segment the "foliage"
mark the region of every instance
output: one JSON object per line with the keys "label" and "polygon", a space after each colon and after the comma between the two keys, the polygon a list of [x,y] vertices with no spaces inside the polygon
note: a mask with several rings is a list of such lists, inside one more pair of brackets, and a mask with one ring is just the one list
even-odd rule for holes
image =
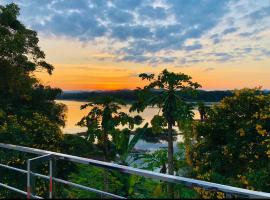
{"label": "foliage", "polygon": [[38,38],[36,32],[26,28],[17,18],[19,14],[19,7],[15,4],[9,4],[5,6],[0,6],[0,111],[0,118],[1,142],[10,142],[16,144],[23,144],[30,146],[55,150],[61,138],[61,133],[60,126],[64,126],[65,114],[64,115],[65,107],[63,104],[56,104],[54,100],[61,91],[60,89],[53,89],[48,86],[41,85],[34,75],[34,71],[45,69],[50,75],[53,70],[53,66],[49,64],[45,61],[45,55],[38,45]]}
{"label": "foliage", "polygon": [[[153,131],[153,127],[149,127],[145,129],[141,128],[138,128],[131,133],[133,133],[137,134],[138,133],[144,132],[141,137],[141,140],[151,143],[162,143],[162,142],[167,140],[167,134],[166,136],[167,129],[163,129],[162,132],[156,132],[154,129]],[[176,137],[178,133],[174,130],[173,131],[173,140],[176,141],[177,137]]]}
{"label": "foliage", "polygon": [[159,168],[160,168],[160,173],[162,173],[166,174],[167,170],[167,155],[168,153],[166,149],[160,149],[151,153],[143,155],[141,158],[146,166],[142,168],[147,169],[153,171]]}
{"label": "foliage", "polygon": [[[108,186],[108,192],[115,194],[121,195],[121,189],[124,185],[116,178],[118,177],[113,176],[110,171],[95,167],[82,165],[77,166],[78,171],[74,173],[73,173],[69,176],[69,180],[76,183],[90,187],[100,190],[105,191],[107,188],[105,188],[104,179],[105,174],[108,177],[107,182]],[[69,188],[65,191],[66,193],[66,197],[71,198],[100,198],[101,196],[94,193],[89,192],[73,188]],[[103,198],[105,197],[107,196],[103,196]]]}
{"label": "foliage", "polygon": [[[168,128],[168,170],[169,174],[174,174],[173,167],[173,137],[172,135],[173,131],[173,127],[178,121],[183,120],[192,119],[192,115],[191,108],[179,94],[182,93],[194,93],[195,90],[201,86],[197,83],[191,81],[191,77],[182,73],[169,72],[165,69],[157,77],[153,74],[149,75],[145,73],[140,74],[139,76],[142,80],[146,80],[150,83],[143,88],[138,88],[136,92],[138,97],[137,101],[133,104],[130,110],[135,111],[141,112],[148,106],[157,106],[162,113],[154,117],[151,123],[155,126],[152,128],[156,131],[161,131],[167,124]],[[157,88],[160,92],[156,95],[152,95],[151,90],[153,90]]]}
{"label": "foliage", "polygon": [[148,125],[148,123],[146,123],[140,132],[135,133],[131,139],[130,140],[131,135],[131,131],[128,129],[127,128],[121,131],[117,130],[119,131],[118,134],[114,134],[114,139],[113,139],[115,146],[117,155],[116,160],[116,162],[122,165],[131,165],[137,158],[136,154],[133,154],[132,150],[133,150],[135,146],[145,133],[147,129]]}
{"label": "foliage", "polygon": [[104,159],[108,161],[110,156],[109,154],[113,152],[109,150],[112,145],[109,139],[109,135],[111,135],[113,139],[111,140],[115,141],[114,137],[117,137],[117,133],[120,133],[115,128],[120,125],[125,126],[123,125],[128,125],[130,129],[133,129],[135,124],[139,125],[142,121],[142,118],[139,116],[132,117],[127,114],[123,112],[119,112],[122,106],[126,105],[120,100],[110,97],[103,97],[105,98],[97,99],[94,101],[81,106],[81,110],[91,106],[91,109],[87,116],[83,117],[78,124],[79,125],[87,128],[87,138],[92,144],[96,138],[98,142],[101,147],[104,154]]}
{"label": "foliage", "polygon": [[[167,190],[168,183],[162,181],[146,178],[133,175],[131,175],[129,181],[130,179],[130,188],[128,197],[131,198],[157,199],[169,198],[172,196],[171,195]],[[182,198],[198,198],[198,196],[196,192],[192,189],[187,188],[183,185],[175,184],[174,187],[175,194],[175,198],[179,199]]]}
{"label": "foliage", "polygon": [[62,138],[61,131],[57,124],[53,123],[44,116],[38,113],[34,113],[31,119],[15,116],[17,115],[9,115],[0,120],[0,124],[2,124],[0,127],[0,140],[5,142],[19,145],[24,146],[30,146],[36,148],[50,150],[59,151],[54,147],[58,146]]}
{"label": "foliage", "polygon": [[165,128],[168,124],[166,120],[163,116],[157,115],[156,115],[152,118],[151,122],[153,133],[161,133],[163,132]]}
{"label": "foliage", "polygon": [[258,88],[250,89],[235,90],[234,96],[225,98],[220,103],[209,110],[207,119],[203,122],[196,122],[193,133],[195,141],[190,144],[190,160],[197,178],[209,181],[232,185],[249,189],[270,192],[269,188],[270,152],[270,96],[262,93]]}
{"label": "foliage", "polygon": [[[127,103],[132,103],[136,101],[136,95],[134,91],[135,90],[114,90],[112,91],[103,91],[81,92],[64,92],[56,98],[59,98],[57,99],[70,100],[91,101],[106,96],[110,96],[118,99],[122,99]],[[207,102],[217,102],[221,101],[224,97],[231,96],[232,96],[232,91],[226,91],[228,90],[220,91],[212,91],[198,90],[196,96],[193,95],[188,93],[183,93],[179,94],[181,97],[187,101],[192,102],[200,101]],[[154,95],[158,94],[161,91],[157,90],[154,90],[150,92]],[[264,93],[268,93],[270,92],[266,92]]]}
{"label": "foliage", "polygon": [[67,154],[84,157],[87,157],[92,156],[93,153],[98,153],[95,149],[95,147],[90,143],[82,137],[76,135],[70,134],[66,134],[64,135],[60,145],[61,151],[66,153]]}
{"label": "foliage", "polygon": [[[13,3],[5,6],[0,5],[0,142],[32,147],[49,150],[56,151],[60,150],[59,146],[62,139],[62,133],[60,127],[65,125],[65,106],[62,104],[57,104],[54,100],[61,92],[61,90],[42,85],[34,75],[34,72],[44,70],[51,74],[54,68],[53,66],[45,61],[45,54],[38,45],[39,40],[36,32],[25,27],[18,19],[19,11],[19,7]],[[10,151],[8,152],[0,152],[1,163],[8,164],[21,168],[25,168],[25,161],[30,155],[22,155]],[[2,182],[9,184],[13,183],[15,178],[18,186],[25,190],[25,178],[19,175],[11,173],[1,169],[0,173]],[[9,191],[7,192],[1,189],[0,196],[5,193],[4,197],[18,197],[18,194]],[[44,184],[39,184],[37,189],[42,189],[40,193],[45,192],[44,188]]]}
{"label": "foliage", "polygon": [[[151,198],[149,199],[158,198],[169,198],[166,188],[167,184],[160,181],[133,175],[129,175],[118,172],[109,171],[105,171],[100,168],[89,166],[78,166],[78,171],[73,173],[69,176],[69,180],[76,183],[104,191],[103,177],[106,172],[108,176],[109,193],[111,193],[130,198]],[[97,194],[73,188],[66,188],[64,195],[69,198],[99,198],[102,196]],[[180,185],[176,185],[175,190],[178,198],[196,198],[197,196],[196,192],[193,190]],[[128,182],[124,182],[121,178],[125,177]],[[126,194],[126,187],[126,186],[128,186],[128,190]],[[106,198],[104,195],[101,197]]]}
{"label": "foliage", "polygon": [[200,101],[197,105],[198,105],[198,109],[200,116],[200,120],[203,121],[207,118],[208,108],[205,104],[205,103]]}
{"label": "foliage", "polygon": [[[167,170],[168,161],[167,160],[167,153],[168,155],[167,149],[161,148],[153,152],[145,154],[139,157],[143,160],[144,165],[143,169],[145,169],[153,171],[160,170],[160,173],[164,173],[165,174]],[[177,152],[174,153],[174,170],[176,173],[176,175],[186,176],[187,177],[191,175],[191,169],[187,162],[185,152],[185,144],[183,143],[178,143],[177,145],[178,147]]]}
{"label": "foliage", "polygon": [[[0,142],[32,147],[86,157],[102,157],[106,161],[114,161],[123,165],[129,165],[136,159],[142,159],[145,164],[144,169],[153,170],[160,169],[160,173],[174,174],[189,177],[193,175],[199,179],[255,190],[270,192],[269,186],[270,174],[270,95],[262,92],[259,88],[220,92],[215,91],[211,92],[199,91],[196,99],[193,95],[201,85],[192,81],[191,77],[182,73],[175,73],[164,70],[158,75],[142,73],[138,76],[149,83],[145,87],[132,91],[113,91],[109,93],[84,93],[76,96],[83,98],[91,96],[90,103],[81,106],[82,110],[90,107],[89,113],[77,124],[87,128],[87,139],[73,135],[62,135],[61,127],[65,126],[65,105],[54,102],[61,93],[60,89],[42,85],[33,73],[44,70],[51,75],[54,67],[45,61],[45,54],[38,45],[39,40],[36,32],[27,28],[18,20],[19,10],[18,6],[12,3],[5,6],[0,5]],[[70,164],[58,161],[61,167],[58,171],[58,178],[68,178],[74,182],[108,192],[133,198],[165,198],[174,196],[178,198],[194,198],[199,196],[193,189],[188,189],[180,185],[175,186],[173,190],[167,190],[166,183],[142,177],[104,170],[96,167]],[[128,101],[134,101],[130,111],[142,112],[147,106],[155,106],[159,107],[159,112],[151,121],[152,129],[148,128],[148,124],[132,133],[132,130],[144,120],[139,116],[132,116],[119,110],[126,104],[122,101],[114,97],[123,97]],[[139,140],[143,138],[158,141],[165,137],[168,142],[168,150],[163,149],[141,156],[135,156],[132,151]],[[31,155],[0,150],[0,162],[19,168],[26,168],[26,161]],[[0,168],[1,182],[8,184],[16,182],[16,187],[25,191],[25,175],[13,173]],[[201,101],[197,105],[201,116],[201,121],[193,122],[192,104],[188,104],[187,100],[200,100],[217,101],[224,97],[220,104],[208,109]],[[71,198],[96,198],[101,196],[72,188],[65,189],[61,187],[58,193]],[[173,127],[177,125],[184,137],[184,144],[178,144],[179,150],[174,155],[173,146],[173,140],[176,133]],[[198,188],[194,188],[203,197],[225,197],[222,193],[210,193]],[[47,185],[43,182],[37,181],[37,190],[40,195],[47,195]],[[0,188],[0,198],[19,197],[22,196]],[[39,170],[45,174],[49,171],[43,166]],[[119,126],[128,126],[120,131]],[[164,136],[166,131],[168,135]]]}

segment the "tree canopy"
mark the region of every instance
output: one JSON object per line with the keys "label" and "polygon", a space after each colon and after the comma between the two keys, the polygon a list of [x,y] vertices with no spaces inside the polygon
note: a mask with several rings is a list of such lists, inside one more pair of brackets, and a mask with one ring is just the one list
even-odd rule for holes
{"label": "tree canopy", "polygon": [[[162,113],[159,112],[158,114],[154,116],[151,122],[154,129],[155,130],[161,131],[164,127],[168,126],[168,168],[169,174],[174,174],[173,157],[173,137],[172,135],[173,131],[173,127],[178,121],[187,120],[192,118],[191,106],[185,102],[183,98],[178,94],[183,93],[192,93],[201,86],[197,83],[192,81],[192,78],[186,74],[170,72],[165,68],[156,78],[154,74],[149,74],[143,73],[139,75],[140,78],[149,82],[150,83],[143,88],[138,88],[136,92],[138,97],[137,101],[133,104],[130,110],[135,111],[141,112],[148,106],[157,106]],[[161,90],[157,95],[150,92],[155,89]]]}
{"label": "tree canopy", "polygon": [[96,138],[102,149],[105,157],[103,159],[108,160],[110,156],[107,154],[111,153],[109,136],[111,136],[113,141],[118,138],[117,134],[125,134],[118,132],[120,131],[115,129],[120,125],[124,126],[128,125],[130,129],[133,129],[136,124],[138,125],[142,123],[142,117],[138,116],[133,117],[124,112],[120,112],[121,106],[125,106],[125,103],[121,100],[109,96],[107,97],[99,98],[89,103],[82,105],[80,109],[85,109],[89,107],[91,108],[88,114],[82,118],[78,125],[83,127],[87,127],[87,139],[93,143],[94,143]]}
{"label": "tree canopy", "polygon": [[[33,73],[40,70],[46,70],[50,75],[55,67],[45,61],[45,54],[38,45],[39,40],[36,32],[27,28],[18,20],[19,12],[19,7],[15,4],[12,3],[5,6],[0,6],[0,111],[2,114],[0,125],[8,124],[12,121],[15,123],[12,128],[16,128],[15,124],[17,123],[21,126],[25,126],[29,127],[29,124],[23,123],[26,121],[33,121],[33,124],[41,120],[34,121],[38,116],[42,119],[52,124],[55,128],[51,130],[52,135],[55,132],[61,133],[60,126],[64,126],[65,114],[65,106],[62,104],[58,104],[54,101],[57,95],[61,93],[61,90],[56,88],[54,89],[48,86],[42,85]],[[5,130],[3,127],[2,132]]]}
{"label": "tree canopy", "polygon": [[[0,5],[0,143],[8,143],[55,151],[59,151],[62,138],[62,133],[61,126],[65,126],[65,105],[56,103],[54,100],[62,91],[57,88],[51,88],[50,86],[42,85],[39,80],[35,77],[35,72],[44,70],[51,75],[54,67],[45,61],[45,54],[38,45],[39,40],[36,32],[27,28],[18,19],[20,9],[17,5],[12,3],[5,6]],[[17,166],[21,168],[24,166],[27,156],[22,156],[12,152],[0,152],[1,163],[9,163]],[[6,184],[10,181],[14,181],[14,175],[9,173],[5,173],[4,169],[0,169],[1,178]],[[18,197],[13,192],[0,189],[0,196],[4,193],[6,198],[11,197]],[[17,184],[19,188],[25,189],[25,182],[22,176],[18,175]],[[38,188],[45,192],[43,185],[38,184]]]}
{"label": "tree canopy", "polygon": [[269,192],[270,148],[270,96],[262,93],[258,88],[253,89],[244,89],[235,91],[234,96],[230,97],[224,98],[219,105],[216,105],[208,110],[206,119],[202,122],[196,123],[193,134],[196,142],[191,145],[190,159],[195,172],[196,172],[197,178],[230,185]]}

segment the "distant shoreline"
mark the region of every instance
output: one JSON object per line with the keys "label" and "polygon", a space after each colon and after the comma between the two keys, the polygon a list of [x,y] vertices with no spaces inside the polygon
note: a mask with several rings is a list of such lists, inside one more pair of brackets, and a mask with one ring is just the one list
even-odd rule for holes
{"label": "distant shoreline", "polygon": [[89,101],[85,99],[86,100],[76,99],[61,99],[57,98],[54,100],[59,101],[70,101],[83,102],[89,102]]}
{"label": "distant shoreline", "polygon": [[[78,101],[84,102],[88,102],[97,98],[103,97],[106,96],[111,96],[120,99],[124,100],[127,103],[131,103],[135,101],[136,100],[136,96],[134,90],[118,90],[116,91],[94,91],[84,92],[86,91],[78,92],[64,92],[56,98],[57,100]],[[196,102],[200,101],[207,102],[217,102],[221,101],[224,97],[232,96],[233,92],[229,90],[219,91],[210,91],[198,90],[197,95],[193,96],[189,94],[183,93],[180,94],[184,100],[188,101],[189,102]],[[154,90],[153,93],[158,93],[161,91]]]}
{"label": "distant shoreline", "polygon": [[[84,103],[90,102],[86,100],[74,99],[56,99],[56,101],[69,101],[82,102],[86,102]],[[209,105],[213,104],[217,104],[221,101],[217,101],[215,102],[204,102],[204,104]],[[192,103],[196,104],[198,102],[194,101],[189,101],[186,103]],[[130,103],[126,103],[128,104],[132,104],[132,102],[128,102]]]}

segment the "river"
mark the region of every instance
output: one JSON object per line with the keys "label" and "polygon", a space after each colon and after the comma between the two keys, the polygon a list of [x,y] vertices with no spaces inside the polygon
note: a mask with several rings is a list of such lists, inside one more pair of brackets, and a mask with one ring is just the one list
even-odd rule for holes
{"label": "river", "polygon": [[[82,132],[86,130],[86,128],[77,126],[76,123],[79,122],[82,117],[86,115],[89,111],[89,109],[80,110],[80,106],[86,103],[84,102],[79,101],[61,100],[57,100],[58,103],[62,103],[66,105],[68,110],[67,113],[66,125],[63,129],[64,134],[75,134],[79,132]],[[151,143],[141,140],[136,144],[135,148],[138,149],[143,150],[154,151],[158,149],[163,147],[167,147],[167,142],[165,141],[161,141],[161,143]],[[147,107],[144,112],[140,113],[141,116],[144,120],[143,124],[140,126],[142,126],[147,122],[149,123],[154,115],[158,113],[158,108],[157,108]],[[130,105],[126,105],[128,106],[122,106],[121,111],[126,112],[130,111],[129,110]],[[176,147],[176,143],[182,141],[182,136],[178,134],[177,139],[174,143],[175,148]],[[197,109],[193,110],[194,114],[194,118],[197,119],[199,118],[199,113]],[[132,115],[136,115],[139,113],[132,113]]]}

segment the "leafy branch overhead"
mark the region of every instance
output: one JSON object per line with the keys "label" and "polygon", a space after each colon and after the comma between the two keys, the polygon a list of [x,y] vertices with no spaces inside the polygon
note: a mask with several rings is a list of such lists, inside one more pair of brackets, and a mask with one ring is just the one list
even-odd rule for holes
{"label": "leafy branch overhead", "polygon": [[38,69],[45,69],[50,75],[55,67],[45,61],[45,54],[38,45],[39,40],[37,36],[37,32],[26,28],[17,18],[19,14],[19,7],[14,4],[10,4],[5,7],[0,5],[0,56],[1,64],[10,64],[15,67],[23,69],[22,72],[27,73],[33,72]]}

